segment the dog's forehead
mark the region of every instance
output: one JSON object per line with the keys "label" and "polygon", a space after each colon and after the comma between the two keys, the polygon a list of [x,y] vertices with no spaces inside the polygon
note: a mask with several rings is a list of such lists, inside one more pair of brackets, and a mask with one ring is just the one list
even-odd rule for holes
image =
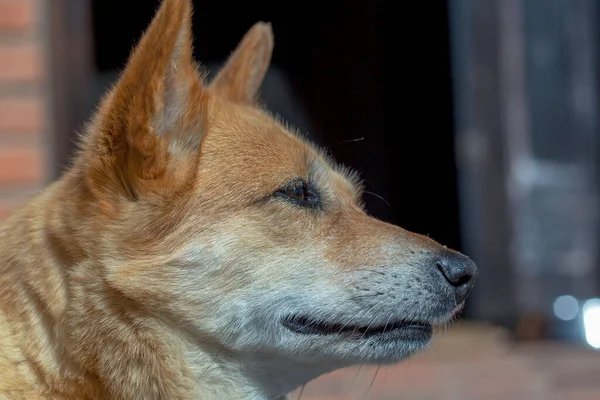
{"label": "dog's forehead", "polygon": [[200,157],[201,179],[210,176],[232,186],[242,186],[261,185],[261,190],[275,190],[285,181],[300,176],[308,176],[313,149],[263,111],[247,107],[218,103],[209,115],[209,123],[202,140]]}
{"label": "dog's forehead", "polygon": [[213,157],[234,164],[242,163],[245,168],[258,168],[262,170],[274,168],[279,169],[286,166],[297,168],[297,173],[306,174],[316,151],[310,145],[293,133],[263,110],[243,106],[226,105],[221,107],[211,115],[208,129],[202,146],[203,156]]}
{"label": "dog's forehead", "polygon": [[256,187],[257,191],[266,192],[278,189],[282,184],[299,177],[309,180],[313,179],[331,186],[338,187],[345,192],[352,192],[356,190],[355,182],[319,149],[300,135],[293,132],[266,112],[255,108],[215,102],[209,116],[210,122],[201,147],[201,167],[206,171],[200,175],[212,174],[215,178],[235,186]]}

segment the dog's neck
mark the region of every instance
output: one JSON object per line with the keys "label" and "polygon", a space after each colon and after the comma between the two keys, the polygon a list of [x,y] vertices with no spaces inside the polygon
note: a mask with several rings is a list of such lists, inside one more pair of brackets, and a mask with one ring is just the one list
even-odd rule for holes
{"label": "dog's neck", "polygon": [[281,356],[265,354],[255,354],[235,355],[229,354],[224,350],[214,348],[210,351],[192,351],[187,355],[188,362],[197,378],[196,388],[201,391],[210,388],[211,392],[202,392],[203,396],[198,398],[231,399],[275,400],[288,398],[287,394],[316,378],[339,367],[322,363],[303,363],[287,360]]}
{"label": "dog's neck", "polygon": [[[62,203],[55,198],[50,202],[48,197],[64,193],[64,188],[56,187],[45,192],[21,211],[20,226],[12,226],[10,220],[2,227],[3,241],[6,249],[19,248],[18,252],[4,254],[0,262],[14,265],[12,287],[22,287],[26,296],[9,293],[5,296],[24,299],[17,307],[35,308],[28,320],[27,338],[20,338],[24,358],[30,361],[38,376],[31,381],[32,387],[39,387],[42,392],[76,398],[147,398],[192,399],[271,400],[287,398],[286,394],[314,378],[335,368],[331,366],[290,363],[270,355],[232,355],[217,345],[212,346],[185,338],[167,321],[155,321],[143,313],[136,314],[135,304],[127,304],[127,299],[102,298],[103,289],[81,288],[77,282],[83,279],[94,281],[98,266],[93,264],[73,246],[65,232],[71,229],[65,220],[76,218],[66,199]],[[80,309],[71,309],[74,298],[95,297],[93,302],[78,304]],[[65,209],[48,210],[40,205],[44,203],[63,204]],[[94,302],[101,302],[102,308],[93,308]]]}

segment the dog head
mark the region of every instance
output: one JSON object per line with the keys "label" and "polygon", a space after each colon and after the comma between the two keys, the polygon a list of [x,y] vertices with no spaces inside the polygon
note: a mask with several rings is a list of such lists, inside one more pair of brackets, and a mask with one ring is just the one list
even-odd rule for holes
{"label": "dog head", "polygon": [[473,284],[477,269],[471,260],[429,239],[370,217],[361,206],[361,188],[358,178],[261,108],[255,98],[269,64],[274,41],[269,24],[258,23],[251,29],[212,82],[206,85],[192,58],[191,10],[188,0],[165,0],[151,25],[135,49],[122,75],[101,105],[83,141],[76,168],[82,180],[82,204],[90,229],[84,251],[104,263],[96,273],[116,297],[120,296],[190,338],[200,343],[216,343],[232,357],[241,354],[301,364],[314,363],[335,368],[351,364],[396,362],[424,347],[431,338],[433,325],[448,321],[462,305]]}

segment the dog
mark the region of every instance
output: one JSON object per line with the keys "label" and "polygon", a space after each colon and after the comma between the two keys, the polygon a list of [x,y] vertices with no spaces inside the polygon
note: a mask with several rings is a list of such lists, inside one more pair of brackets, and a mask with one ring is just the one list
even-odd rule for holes
{"label": "dog", "polygon": [[257,23],[248,31],[215,78],[207,84],[192,57],[191,8],[190,0],[164,0],[114,86],[108,92],[82,135],[79,152],[61,177],[0,224],[0,399],[284,399],[296,388],[327,372],[357,364],[400,362],[426,346],[432,337],[433,327],[450,321],[461,308],[476,279],[477,268],[469,258],[430,239],[368,216],[361,205],[361,186],[356,174],[341,166],[263,109],[256,97],[271,59],[274,42],[270,23]]}

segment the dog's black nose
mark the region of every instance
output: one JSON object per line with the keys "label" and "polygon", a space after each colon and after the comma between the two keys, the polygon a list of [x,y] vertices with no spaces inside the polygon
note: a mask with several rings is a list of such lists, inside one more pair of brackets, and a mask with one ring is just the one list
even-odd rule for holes
{"label": "dog's black nose", "polygon": [[475,263],[467,257],[456,252],[444,251],[437,262],[436,265],[448,283],[449,283],[454,287],[456,302],[458,304],[466,298],[474,285],[478,270]]}

